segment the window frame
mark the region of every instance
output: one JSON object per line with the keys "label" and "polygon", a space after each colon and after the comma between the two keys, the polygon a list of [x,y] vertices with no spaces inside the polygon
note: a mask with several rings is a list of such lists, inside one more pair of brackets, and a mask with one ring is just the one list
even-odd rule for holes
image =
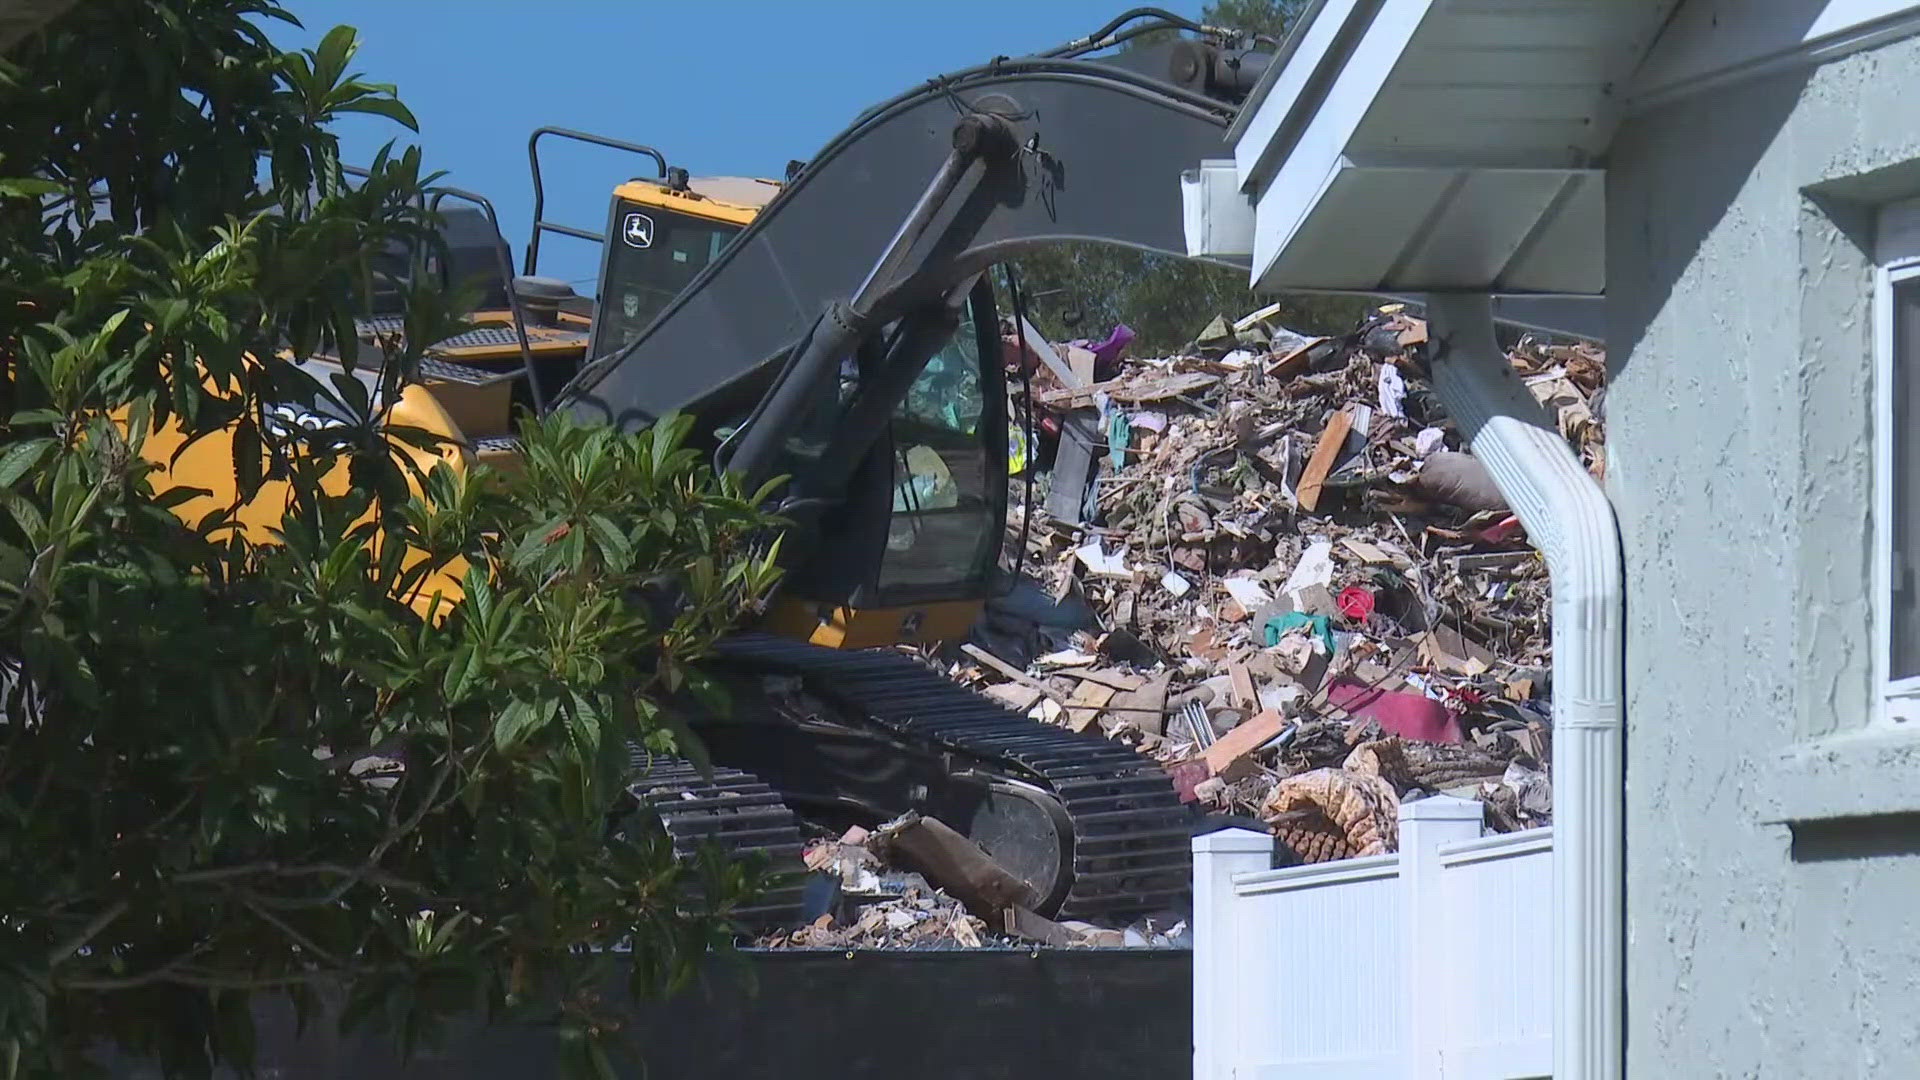
{"label": "window frame", "polygon": [[1895,288],[1910,283],[1920,284],[1920,199],[1886,205],[1880,210],[1877,229],[1872,306],[1873,366],[1873,479],[1872,483],[1873,623],[1873,680],[1875,688],[1873,727],[1920,730],[1920,674],[1898,679],[1892,678],[1892,649],[1894,536],[1893,515],[1899,435],[1894,429],[1895,369],[1899,342]]}

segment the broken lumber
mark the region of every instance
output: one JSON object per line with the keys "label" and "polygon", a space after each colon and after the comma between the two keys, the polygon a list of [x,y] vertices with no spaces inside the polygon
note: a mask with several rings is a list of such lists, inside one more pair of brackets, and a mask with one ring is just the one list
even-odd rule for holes
{"label": "broken lumber", "polygon": [[1067,667],[1058,670],[1055,674],[1072,677],[1084,681],[1090,681],[1111,687],[1118,691],[1126,691],[1139,689],[1149,681],[1146,676],[1109,668]]}
{"label": "broken lumber", "polygon": [[1251,672],[1247,664],[1235,661],[1229,663],[1229,675],[1237,705],[1248,708],[1255,708],[1260,703]]}
{"label": "broken lumber", "polygon": [[1244,721],[1222,736],[1204,751],[1202,758],[1211,775],[1221,774],[1237,760],[1255,751],[1280,734],[1286,727],[1286,720],[1277,712],[1266,710]]}
{"label": "broken lumber", "polygon": [[1067,705],[1068,727],[1075,732],[1083,732],[1094,723],[1100,712],[1118,692],[1115,688],[1089,680],[1080,682]]}
{"label": "broken lumber", "polygon": [[1203,372],[1185,372],[1159,377],[1142,379],[1118,378],[1083,386],[1037,392],[1036,396],[1041,404],[1057,408],[1074,407],[1091,403],[1095,394],[1103,392],[1116,401],[1131,403],[1166,400],[1203,390],[1219,382],[1219,376]]}
{"label": "broken lumber", "polygon": [[1022,319],[1021,326],[1024,343],[1060,380],[1064,386],[1075,387],[1079,385],[1075,374],[1068,364],[1062,361],[1046,338],[1035,329],[1029,321]]}
{"label": "broken lumber", "polygon": [[1326,478],[1331,471],[1352,427],[1352,416],[1345,408],[1333,413],[1322,433],[1315,450],[1303,472],[1297,490],[1300,507],[1310,512],[1316,510]]}
{"label": "broken lumber", "polygon": [[1018,683],[1002,683],[987,687],[983,692],[1014,711],[1024,713],[1032,709],[1045,695],[1040,689]]}
{"label": "broken lumber", "polygon": [[964,653],[1017,683],[1033,688],[1062,706],[1068,704],[1068,698],[1041,681],[1032,677],[969,641],[960,646]]}
{"label": "broken lumber", "polygon": [[1026,907],[1016,904],[1004,909],[1004,929],[1007,934],[1055,947],[1067,947],[1077,944],[1078,937],[1066,927],[1059,923],[1039,915]]}

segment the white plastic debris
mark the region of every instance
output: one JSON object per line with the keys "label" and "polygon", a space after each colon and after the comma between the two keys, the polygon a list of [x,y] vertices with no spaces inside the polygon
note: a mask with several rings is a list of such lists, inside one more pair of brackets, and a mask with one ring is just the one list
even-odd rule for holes
{"label": "white plastic debris", "polygon": [[1405,416],[1404,405],[1406,386],[1397,366],[1392,363],[1383,363],[1380,367],[1378,379],[1378,401],[1381,412],[1388,416],[1399,418]]}
{"label": "white plastic debris", "polygon": [[1273,598],[1259,582],[1249,577],[1235,576],[1221,579],[1221,583],[1226,592],[1243,608],[1251,612],[1272,603]]}
{"label": "white plastic debris", "polygon": [[1444,448],[1445,442],[1444,432],[1440,428],[1431,427],[1420,430],[1415,439],[1415,445],[1416,453],[1422,457],[1426,457]]}
{"label": "white plastic debris", "polygon": [[1161,579],[1161,585],[1176,598],[1184,597],[1192,588],[1191,584],[1185,577],[1174,571],[1168,570]]}
{"label": "white plastic debris", "polygon": [[1086,567],[1090,573],[1101,576],[1123,578],[1132,576],[1126,561],[1126,549],[1123,545],[1117,552],[1109,553],[1105,552],[1101,543],[1096,540],[1075,549],[1075,555]]}
{"label": "white plastic debris", "polygon": [[1306,549],[1282,588],[1282,595],[1296,595],[1300,590],[1313,586],[1327,587],[1331,585],[1336,569],[1332,553],[1332,543],[1325,541],[1316,541]]}

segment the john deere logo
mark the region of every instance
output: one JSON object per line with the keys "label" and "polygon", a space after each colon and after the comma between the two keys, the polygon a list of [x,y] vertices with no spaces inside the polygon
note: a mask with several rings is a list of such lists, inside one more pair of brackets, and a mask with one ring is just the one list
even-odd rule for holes
{"label": "john deere logo", "polygon": [[653,220],[647,215],[637,212],[630,212],[624,218],[622,230],[622,238],[629,246],[637,248],[648,248],[653,241],[655,225]]}

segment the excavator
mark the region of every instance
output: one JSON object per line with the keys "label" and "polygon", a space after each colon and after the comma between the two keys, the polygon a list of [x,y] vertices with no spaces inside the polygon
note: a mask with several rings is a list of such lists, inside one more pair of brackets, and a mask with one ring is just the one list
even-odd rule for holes
{"label": "excavator", "polygon": [[[1189,888],[1192,817],[1157,764],[1111,740],[1040,723],[954,683],[896,646],[962,639],[1005,576],[998,566],[1008,507],[1006,385],[991,269],[1027,249],[1067,241],[1099,241],[1185,257],[1180,174],[1224,150],[1227,128],[1266,68],[1271,44],[1142,7],[1064,46],[941,76],[872,107],[782,180],[692,177],[652,147],[549,127],[529,139],[535,209],[521,273],[515,275],[492,203],[468,191],[440,189],[446,263],[426,271],[482,284],[484,295],[472,330],[435,345],[393,419],[445,434],[468,459],[512,463],[515,412],[565,410],[580,418],[636,430],[671,412],[687,414],[716,465],[755,482],[784,475],[772,509],[786,520],[783,587],[760,623],[725,640],[716,661],[733,691],[731,709],[695,725],[714,766],[638,758],[632,787],[684,853],[708,843],[797,865],[802,821],[834,829],[919,812],[951,824],[1029,885],[1036,913],[1064,919],[1114,919],[1179,908]],[[615,187],[604,233],[547,221],[539,149],[547,139],[578,140],[634,155],[653,168]],[[597,299],[537,273],[541,236],[556,233],[603,243]],[[800,900],[797,884],[742,915],[751,921],[791,917]],[[206,477],[186,481],[220,493],[218,448],[204,449]],[[395,314],[375,308],[360,327],[366,337],[395,330]],[[338,362],[318,356],[301,362],[319,373]]]}

